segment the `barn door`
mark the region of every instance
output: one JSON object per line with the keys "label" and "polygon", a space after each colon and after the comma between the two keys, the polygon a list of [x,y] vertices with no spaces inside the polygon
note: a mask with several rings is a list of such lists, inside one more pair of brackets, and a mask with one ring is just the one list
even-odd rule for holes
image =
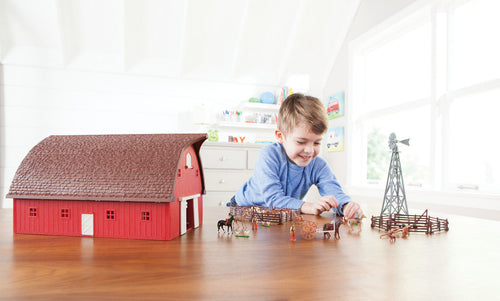
{"label": "barn door", "polygon": [[198,200],[199,194],[195,195],[179,198],[180,204],[180,235],[186,233],[188,229],[197,228],[199,225],[199,215]]}
{"label": "barn door", "polygon": [[82,236],[93,236],[93,214],[82,214],[81,220],[82,226]]}
{"label": "barn door", "polygon": [[180,216],[181,214],[180,221],[180,235],[182,235],[186,233],[187,227],[186,223],[187,221],[187,213],[186,215],[187,207],[187,199],[181,198],[180,203]]}

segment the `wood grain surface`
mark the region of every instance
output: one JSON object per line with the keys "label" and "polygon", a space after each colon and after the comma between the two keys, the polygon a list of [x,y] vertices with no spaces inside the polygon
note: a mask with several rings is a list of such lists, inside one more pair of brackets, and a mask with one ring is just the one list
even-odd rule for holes
{"label": "wood grain surface", "polygon": [[[260,227],[247,238],[240,238],[217,232],[216,221],[227,216],[228,208],[206,208],[204,225],[172,241],[152,241],[12,234],[12,209],[0,209],[0,300],[471,300],[486,297],[490,299],[498,298],[498,278],[500,250],[500,222],[456,216],[439,216],[450,220],[450,232],[430,235],[410,234],[409,238],[390,243],[388,239],[380,239],[381,231],[370,228],[369,218],[363,223],[361,234],[349,234],[343,226],[340,240],[323,240],[319,233],[314,240],[302,240],[297,230],[297,240],[290,243],[289,224]],[[330,213],[319,217],[305,216],[321,225],[330,221]]]}

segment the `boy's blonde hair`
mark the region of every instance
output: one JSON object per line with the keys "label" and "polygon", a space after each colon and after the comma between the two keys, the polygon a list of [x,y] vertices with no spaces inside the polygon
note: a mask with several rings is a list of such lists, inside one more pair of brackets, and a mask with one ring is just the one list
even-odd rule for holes
{"label": "boy's blonde hair", "polygon": [[288,134],[301,122],[307,125],[312,132],[318,135],[324,134],[328,128],[328,120],[326,111],[322,103],[318,98],[298,93],[295,93],[288,96],[284,101],[280,108],[278,118],[278,128],[283,134]]}

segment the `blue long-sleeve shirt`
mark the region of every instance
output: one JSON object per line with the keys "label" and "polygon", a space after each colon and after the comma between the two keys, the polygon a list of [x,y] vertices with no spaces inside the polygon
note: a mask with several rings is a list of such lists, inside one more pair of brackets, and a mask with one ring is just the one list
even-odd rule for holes
{"label": "blue long-sleeve shirt", "polygon": [[243,206],[249,206],[253,205],[293,209],[298,209],[304,204],[302,200],[312,185],[316,185],[321,196],[329,195],[333,195],[336,199],[339,205],[338,211],[342,214],[341,209],[343,205],[351,201],[350,197],[344,193],[340,185],[325,160],[319,157],[314,158],[306,167],[302,167],[295,165],[289,161],[281,143],[273,143],[262,148],[252,177],[245,183],[240,188],[235,195],[235,199],[238,205]]}

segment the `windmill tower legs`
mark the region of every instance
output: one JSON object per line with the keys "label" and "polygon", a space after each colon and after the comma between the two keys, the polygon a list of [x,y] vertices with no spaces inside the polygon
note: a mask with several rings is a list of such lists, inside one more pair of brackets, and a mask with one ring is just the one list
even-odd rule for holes
{"label": "windmill tower legs", "polygon": [[395,146],[392,153],[390,165],[389,169],[384,197],[383,205],[382,206],[381,215],[389,215],[399,213],[408,214],[408,210],[405,191],[401,166],[398,149],[397,146]]}

